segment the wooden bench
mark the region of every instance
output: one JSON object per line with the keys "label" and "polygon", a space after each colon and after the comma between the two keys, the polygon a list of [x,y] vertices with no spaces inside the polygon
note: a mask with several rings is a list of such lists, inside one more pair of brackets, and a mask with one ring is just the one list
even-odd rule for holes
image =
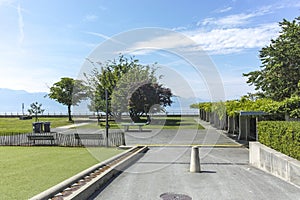
{"label": "wooden bench", "polygon": [[82,134],[74,133],[75,139],[77,140],[78,144],[78,145],[82,145],[81,139],[82,141],[82,139],[89,140],[102,140],[104,139],[103,134]]}
{"label": "wooden bench", "polygon": [[129,131],[129,127],[132,126],[138,126],[139,128],[140,133],[142,131],[142,127],[146,125],[146,123],[122,123],[121,125],[123,126],[125,131]]}
{"label": "wooden bench", "polygon": [[33,140],[33,144],[35,144],[35,141],[38,140],[49,140],[51,141],[51,145],[53,145],[53,143],[55,140],[54,135],[46,135],[34,134],[30,134],[32,135],[27,135],[28,139],[29,140]]}

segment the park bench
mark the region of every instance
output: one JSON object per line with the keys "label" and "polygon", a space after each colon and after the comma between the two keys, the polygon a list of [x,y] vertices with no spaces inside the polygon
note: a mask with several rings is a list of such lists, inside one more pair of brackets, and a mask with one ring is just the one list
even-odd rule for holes
{"label": "park bench", "polygon": [[74,133],[75,138],[77,141],[78,145],[82,145],[82,141],[80,140],[102,140],[104,139],[102,134],[82,134]]}
{"label": "park bench", "polygon": [[54,135],[48,135],[34,134],[30,134],[32,135],[27,135],[28,140],[33,141],[33,143],[34,145],[36,140],[40,140],[49,141],[49,140],[51,141],[51,145],[54,145],[54,141],[55,141]]}
{"label": "park bench", "polygon": [[139,128],[140,133],[142,131],[142,127],[146,125],[146,123],[122,123],[121,125],[123,126],[125,131],[129,131],[129,127],[132,126],[138,126]]}

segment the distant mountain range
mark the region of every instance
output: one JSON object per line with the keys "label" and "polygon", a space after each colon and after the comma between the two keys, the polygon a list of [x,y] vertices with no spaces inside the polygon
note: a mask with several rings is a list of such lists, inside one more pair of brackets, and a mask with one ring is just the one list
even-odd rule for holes
{"label": "distant mountain range", "polygon": [[[66,114],[67,112],[67,107],[45,96],[48,93],[40,92],[30,93],[24,90],[14,90],[10,89],[0,88],[0,114],[12,114],[10,113],[17,114],[22,114],[22,104],[24,104],[24,111],[27,115],[27,111],[30,107],[30,104],[34,102],[41,103],[44,110],[44,114],[61,114],[59,113]],[[197,98],[198,99],[192,98],[194,99],[178,97],[172,97],[173,103],[171,107],[167,107],[167,111],[170,113],[178,113],[182,112],[187,113],[196,112],[196,109],[190,109],[189,106],[194,103],[203,101]],[[90,112],[86,109],[81,111],[75,108],[73,112],[80,112],[84,114]]]}
{"label": "distant mountain range", "polygon": [[30,93],[26,91],[22,90],[15,90],[0,88],[0,114],[4,114],[5,113],[9,114],[12,113],[16,114],[17,113],[22,114],[22,105],[24,102],[24,111],[26,115],[28,109],[30,108],[30,104],[34,102],[37,102],[42,104],[42,108],[45,109],[44,114],[49,114],[47,113],[53,114],[54,112],[57,113],[62,113],[66,114],[67,110],[66,106],[64,106],[49,98],[44,96],[48,94],[44,92],[42,92]]}

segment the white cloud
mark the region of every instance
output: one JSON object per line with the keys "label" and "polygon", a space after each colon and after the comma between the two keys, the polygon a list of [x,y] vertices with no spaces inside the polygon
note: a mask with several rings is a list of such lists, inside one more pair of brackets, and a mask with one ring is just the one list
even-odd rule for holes
{"label": "white cloud", "polygon": [[[267,24],[262,24],[255,27],[241,28],[226,28],[228,29],[218,28],[207,31],[208,30],[198,29],[182,32],[185,36],[181,34],[176,33],[160,36],[145,40],[146,41],[137,42],[130,46],[125,53],[131,53],[135,52],[140,51],[139,54],[148,54],[152,51],[164,49],[165,50],[169,50],[181,48],[185,48],[186,50],[190,50],[199,52],[203,50],[210,54],[227,54],[240,52],[247,49],[260,48],[268,44],[269,44],[270,40],[278,35],[279,28],[277,23],[271,23]],[[188,36],[189,40],[186,36]]]}
{"label": "white cloud", "polygon": [[103,38],[103,39],[108,40],[112,37],[107,36],[103,34],[89,31],[85,31],[84,33],[92,35]]}
{"label": "white cloud", "polygon": [[[291,7],[295,8],[300,7],[300,2],[290,1],[286,1],[284,2],[276,3],[271,5],[263,6],[251,12],[247,12],[228,15],[226,16],[216,17],[212,17],[206,18],[202,20],[197,23],[197,26],[205,26],[220,27],[225,28],[240,27],[249,24],[254,21],[255,18],[268,14],[273,13],[277,10],[291,8]],[[228,11],[232,10],[232,7],[229,7],[215,11],[218,13],[224,13]]]}
{"label": "white cloud", "polygon": [[245,49],[256,48],[260,48],[266,45],[271,41],[269,40],[273,38],[278,35],[279,28],[277,23],[266,24],[260,25],[256,27],[242,28],[215,29],[209,31],[197,30],[186,32],[184,33],[189,36],[206,51],[207,51],[211,54],[225,54],[239,52]]}
{"label": "white cloud", "polygon": [[117,40],[116,40],[112,37],[105,35],[101,33],[94,32],[88,31],[84,31],[84,33],[95,36],[102,38],[106,40],[109,40],[115,43],[121,44],[123,45],[125,44],[121,42]]}
{"label": "white cloud", "polygon": [[148,49],[171,49],[185,47],[195,44],[190,40],[187,40],[185,35],[179,34],[175,32],[170,34],[156,37],[153,38],[145,41],[139,42],[136,43],[129,48],[129,51],[143,50]]}
{"label": "white cloud", "polygon": [[97,15],[89,14],[90,15],[86,15],[84,18],[84,21],[91,22],[97,21],[98,17]]}
{"label": "white cloud", "polygon": [[24,24],[22,12],[22,9],[19,3],[17,8],[18,16],[18,23],[20,35],[19,40],[20,43],[23,43],[24,39]]}
{"label": "white cloud", "polygon": [[109,9],[108,8],[104,6],[99,6],[99,8],[101,11],[105,11]]}
{"label": "white cloud", "polygon": [[264,7],[253,12],[247,13],[242,13],[225,16],[219,18],[215,18],[211,17],[212,18],[206,18],[202,20],[197,23],[198,26],[202,25],[203,26],[212,26],[225,27],[223,28],[230,27],[234,27],[238,26],[245,25],[251,22],[251,19],[256,17],[264,15],[270,12],[270,7]]}
{"label": "white cloud", "polygon": [[174,28],[171,30],[176,31],[180,31],[187,30],[187,27],[181,26],[179,27]]}
{"label": "white cloud", "polygon": [[229,11],[232,10],[232,7],[227,7],[225,8],[216,10],[217,13],[224,13]]}

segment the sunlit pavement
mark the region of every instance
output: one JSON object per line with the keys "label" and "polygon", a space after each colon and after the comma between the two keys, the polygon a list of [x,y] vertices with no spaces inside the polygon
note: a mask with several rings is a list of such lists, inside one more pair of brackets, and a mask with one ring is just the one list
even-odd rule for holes
{"label": "sunlit pavement", "polygon": [[[300,195],[300,189],[280,179],[253,167],[248,164],[248,150],[243,147],[236,148],[237,143],[230,139],[213,128],[209,128],[209,134],[203,130],[196,132],[187,130],[177,133],[171,130],[164,130],[155,134],[152,132],[130,132],[126,133],[127,143],[132,145],[137,143],[141,144],[150,143],[150,149],[143,157],[113,180],[107,187],[95,194],[92,199],[113,199],[131,200],[146,199],[153,200],[158,199],[163,199],[164,195],[170,194],[177,198],[185,196],[195,200],[202,199],[298,199]],[[191,148],[189,144],[211,144],[200,149],[201,173],[190,173],[189,168]],[[222,144],[229,145],[225,148],[217,145]],[[154,134],[147,139],[147,135]],[[179,134],[174,140],[174,135]],[[214,143],[216,148],[212,148]],[[232,144],[234,148],[230,147]]]}

